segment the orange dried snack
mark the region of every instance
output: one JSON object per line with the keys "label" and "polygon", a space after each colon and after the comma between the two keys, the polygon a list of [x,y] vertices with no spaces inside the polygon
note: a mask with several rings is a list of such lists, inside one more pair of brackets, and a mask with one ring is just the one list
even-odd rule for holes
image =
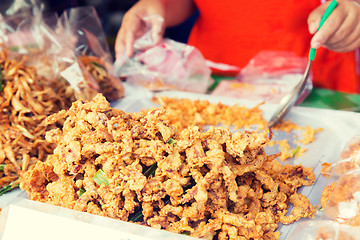
{"label": "orange dried snack", "polygon": [[176,126],[180,131],[188,126],[193,125],[202,127],[206,125],[215,125],[222,124],[227,127],[233,126],[237,129],[239,129],[256,125],[261,129],[267,129],[267,121],[263,118],[261,109],[259,109],[259,105],[249,109],[243,106],[234,105],[232,106],[225,105],[221,103],[211,103],[206,100],[195,100],[185,99],[169,98],[165,96],[157,97],[152,100],[156,102],[166,109],[166,113],[161,117],[165,120],[169,121],[171,125]]}
{"label": "orange dried snack", "polygon": [[[202,127],[208,125],[216,125],[221,124],[227,127],[235,127],[235,129],[247,128],[255,126],[260,130],[268,129],[268,122],[263,118],[261,109],[259,108],[260,104],[250,109],[236,105],[230,106],[219,103],[211,103],[206,100],[193,100],[187,99],[169,98],[165,96],[161,96],[153,98],[153,101],[158,103],[166,109],[166,113],[161,118],[168,121],[174,126],[181,130],[190,125],[194,125]],[[322,128],[314,129],[309,126],[303,127],[293,123],[291,120],[283,121],[273,127],[273,130],[289,133],[293,131],[301,131],[305,137],[299,142],[305,145],[309,144],[315,140],[315,134],[323,130]],[[307,150],[306,148],[298,146],[292,148],[287,140],[269,142],[268,146],[278,144],[281,152],[280,159],[284,161],[294,157],[296,158],[302,156]]]}
{"label": "orange dried snack", "polygon": [[[161,118],[167,111],[163,108],[156,108],[138,113],[125,113],[120,110],[112,109],[104,97],[99,95],[91,102],[76,101],[68,111],[62,111],[47,118],[48,124],[64,119],[62,128],[52,130],[46,134],[47,140],[57,145],[52,155],[44,162],[38,162],[35,167],[22,175],[21,188],[27,191],[30,199],[122,220],[138,222],[145,225],[178,233],[187,233],[195,237],[213,239],[279,239],[280,233],[276,230],[279,223],[289,224],[303,217],[312,218],[316,210],[307,198],[297,192],[299,187],[313,184],[315,176],[311,169],[298,165],[294,166],[281,164],[274,159],[279,155],[267,155],[263,147],[271,138],[270,132],[266,131],[257,133],[248,131],[233,133],[223,127],[211,127],[204,133],[198,126],[190,126],[180,131]],[[294,204],[294,210],[288,214],[288,207],[290,203]]]}
{"label": "orange dried snack", "polygon": [[333,182],[333,183],[327,186],[323,189],[322,194],[320,200],[321,207],[324,209],[326,206],[331,196],[332,195],[337,183],[335,182]]}
{"label": "orange dried snack", "polygon": [[74,98],[73,92],[66,82],[56,79],[49,79],[38,75],[34,67],[26,65],[26,55],[19,60],[9,56],[5,48],[0,51],[0,61],[2,89],[0,92],[0,164],[4,166],[4,170],[0,172],[0,188],[12,183],[12,187],[17,185],[13,182],[19,177],[19,173],[33,167],[37,161],[44,161],[48,154],[52,153],[53,145],[45,140],[45,132],[53,126],[47,126],[43,121],[50,115],[59,111],[59,110],[69,108]]}
{"label": "orange dried snack", "polygon": [[321,174],[326,177],[329,177],[332,169],[332,164],[325,162],[321,164],[322,168],[321,170]]}

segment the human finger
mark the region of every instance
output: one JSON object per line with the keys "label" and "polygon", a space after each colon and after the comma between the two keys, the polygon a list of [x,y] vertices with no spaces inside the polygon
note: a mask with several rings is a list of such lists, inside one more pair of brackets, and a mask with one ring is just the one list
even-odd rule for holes
{"label": "human finger", "polygon": [[129,13],[125,14],[119,31],[117,36],[116,43],[115,48],[116,46],[116,54],[120,54],[119,55],[123,54],[124,48],[126,52],[127,56],[131,57],[134,51],[134,47],[133,47],[136,36],[134,35],[137,35],[141,26],[141,21],[137,15],[132,13],[133,12],[127,12]]}
{"label": "human finger", "polygon": [[360,25],[358,25],[353,31],[351,34],[352,35],[345,38],[341,41],[338,41],[334,43],[326,43],[325,46],[327,48],[337,52],[345,52],[352,51],[360,47],[360,36],[359,38],[360,32]]}
{"label": "human finger", "polygon": [[326,3],[321,5],[312,11],[309,15],[307,20],[308,24],[308,29],[310,34],[315,34],[318,29],[321,19],[326,10],[327,6],[328,8],[329,3]]}
{"label": "human finger", "polygon": [[345,16],[342,12],[338,11],[336,11],[337,9],[334,10],[334,11],[328,18],[321,27],[314,35],[311,41],[311,47],[315,49],[316,49],[324,45],[335,32],[338,31],[341,25],[344,20]]}
{"label": "human finger", "polygon": [[330,49],[337,51],[336,49],[343,48],[357,41],[357,39],[360,39],[360,5],[354,5],[354,3],[349,1],[350,2],[346,2],[341,6],[344,6],[345,19],[339,28],[328,40],[325,44],[327,46],[332,48]]}
{"label": "human finger", "polygon": [[164,18],[158,15],[152,15],[154,16],[149,16],[150,19],[149,20],[151,24],[151,32],[152,38],[155,44],[159,43],[161,40],[163,35],[164,29]]}
{"label": "human finger", "polygon": [[120,28],[117,35],[114,46],[116,59],[120,58],[121,57],[125,54],[126,50],[125,49],[125,40],[123,31],[125,31],[121,28]]}

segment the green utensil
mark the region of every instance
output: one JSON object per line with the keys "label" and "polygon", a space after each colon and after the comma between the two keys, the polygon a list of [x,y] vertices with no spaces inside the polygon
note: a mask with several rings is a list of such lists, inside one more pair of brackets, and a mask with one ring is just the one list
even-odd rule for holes
{"label": "green utensil", "polygon": [[[287,114],[290,109],[296,102],[299,97],[303,91],[306,85],[307,80],[309,76],[311,65],[313,60],[314,60],[316,53],[316,49],[312,48],[311,48],[308,56],[309,60],[305,72],[301,81],[297,84],[295,88],[291,91],[281,100],[280,105],[278,109],[272,117],[269,122],[269,127],[273,126],[278,122]],[[327,8],[324,14],[321,19],[318,30],[319,30],[338,4],[336,0],[333,0]]]}

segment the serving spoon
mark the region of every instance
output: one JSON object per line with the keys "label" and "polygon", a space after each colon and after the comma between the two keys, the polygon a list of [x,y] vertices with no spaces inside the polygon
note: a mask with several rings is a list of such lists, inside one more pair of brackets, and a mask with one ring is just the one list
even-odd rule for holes
{"label": "serving spoon", "polygon": [[[303,77],[299,83],[286,95],[283,98],[280,102],[280,105],[277,110],[269,121],[267,125],[271,128],[272,127],[277,123],[288,113],[291,108],[296,102],[303,91],[306,85],[307,80],[309,76],[311,65],[313,60],[314,60],[316,53],[316,49],[312,48],[310,48],[309,57],[308,55],[309,60],[305,71]],[[321,19],[318,29],[319,30],[338,4],[336,0],[333,0],[327,8],[324,14]]]}

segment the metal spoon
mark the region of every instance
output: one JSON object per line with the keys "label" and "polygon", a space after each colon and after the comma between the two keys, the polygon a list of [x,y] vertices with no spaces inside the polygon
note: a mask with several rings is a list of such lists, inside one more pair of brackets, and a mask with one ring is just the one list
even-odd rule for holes
{"label": "metal spoon", "polygon": [[[309,57],[309,61],[302,79],[295,87],[292,91],[291,91],[280,101],[280,105],[279,107],[268,123],[268,127],[272,127],[282,119],[296,102],[299,97],[304,89],[306,85],[307,80],[309,76],[311,64],[315,57],[316,53],[316,49],[312,48],[310,50]],[[338,4],[336,0],[333,0],[328,7],[325,12],[321,19],[318,30],[319,30]]]}

